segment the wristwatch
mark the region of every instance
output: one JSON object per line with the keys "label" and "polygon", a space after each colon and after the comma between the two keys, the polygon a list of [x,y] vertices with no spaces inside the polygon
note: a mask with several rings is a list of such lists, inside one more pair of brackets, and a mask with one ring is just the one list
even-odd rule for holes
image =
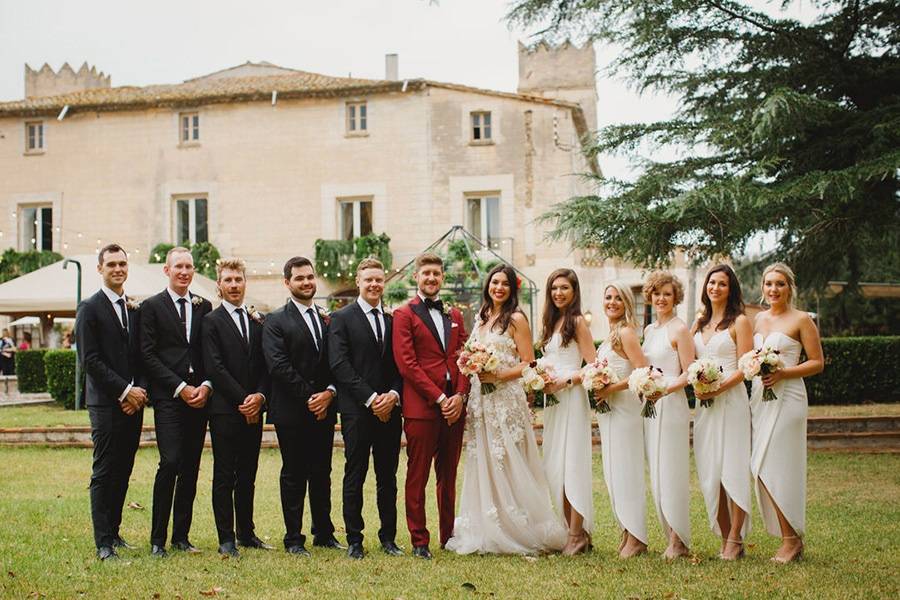
{"label": "wristwatch", "polygon": [[572,387],[573,385],[573,381],[572,377],[569,377],[566,382],[566,388],[568,389]]}

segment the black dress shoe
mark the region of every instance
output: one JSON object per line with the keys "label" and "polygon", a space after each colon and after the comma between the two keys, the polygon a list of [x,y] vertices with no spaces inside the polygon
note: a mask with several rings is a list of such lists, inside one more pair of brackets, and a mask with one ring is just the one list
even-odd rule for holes
{"label": "black dress shoe", "polygon": [[287,553],[303,557],[309,557],[310,555],[309,551],[301,544],[287,547],[286,550]]}
{"label": "black dress shoe", "polygon": [[194,546],[187,540],[182,540],[184,541],[172,542],[172,548],[181,551],[191,553],[197,553],[202,552]]}
{"label": "black dress shoe", "polygon": [[382,548],[385,553],[391,556],[403,556],[404,554],[403,550],[393,541],[382,542]]}
{"label": "black dress shoe", "polygon": [[97,549],[97,555],[98,559],[102,561],[119,559],[117,554],[112,546],[102,546]]}
{"label": "black dress shoe", "polygon": [[220,555],[233,557],[237,559],[240,555],[238,550],[234,542],[225,542],[219,545],[218,552]]}
{"label": "black dress shoe", "polygon": [[332,536],[332,537],[324,539],[315,539],[312,546],[340,550],[347,550],[346,546],[342,545],[337,539]]}
{"label": "black dress shoe", "polygon": [[151,547],[151,556],[159,558],[163,558],[167,556],[167,552],[165,547],[153,544]]}
{"label": "black dress shoe", "polygon": [[361,543],[350,543],[347,552],[347,556],[352,559],[359,560],[364,559],[364,552],[363,547]]}
{"label": "black dress shoe", "polygon": [[270,545],[264,542],[255,535],[247,539],[238,541],[238,545],[242,547],[252,548],[264,550],[274,550],[273,546]]}
{"label": "black dress shoe", "polygon": [[427,545],[423,546],[413,546],[412,556],[428,560],[431,560],[433,557]]}
{"label": "black dress shoe", "polygon": [[120,536],[116,536],[113,540],[112,544],[113,548],[122,548],[130,550],[134,549],[134,547],[128,543],[122,538]]}

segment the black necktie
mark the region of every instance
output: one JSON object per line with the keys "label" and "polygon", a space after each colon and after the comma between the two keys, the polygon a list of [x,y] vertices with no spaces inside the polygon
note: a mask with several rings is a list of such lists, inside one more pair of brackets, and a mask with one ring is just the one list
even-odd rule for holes
{"label": "black necktie", "polygon": [[249,341],[246,327],[243,314],[244,312],[242,308],[238,308],[234,311],[238,316],[242,338],[249,346]]}
{"label": "black necktie", "polygon": [[384,347],[384,343],[382,330],[380,322],[378,316],[380,311],[376,308],[374,308],[370,311],[373,316],[375,323],[376,340],[378,344],[383,352]]}
{"label": "black necktie", "polygon": [[444,309],[442,300],[438,299],[439,300],[434,300],[429,298],[425,298],[424,303],[427,309],[431,310],[432,309],[438,310],[441,313],[443,313]]}
{"label": "black necktie", "polygon": [[116,301],[116,303],[119,307],[120,314],[122,323],[123,329],[126,334],[128,333],[128,323],[126,307],[125,300],[121,298]]}
{"label": "black necktie", "polygon": [[179,298],[177,301],[179,305],[180,320],[185,328],[185,334],[187,337],[186,307],[187,301],[185,298]]}
{"label": "black necktie", "polygon": [[309,314],[312,325],[313,330],[317,349],[321,348],[322,339],[317,316],[316,311],[311,307],[305,311]]}

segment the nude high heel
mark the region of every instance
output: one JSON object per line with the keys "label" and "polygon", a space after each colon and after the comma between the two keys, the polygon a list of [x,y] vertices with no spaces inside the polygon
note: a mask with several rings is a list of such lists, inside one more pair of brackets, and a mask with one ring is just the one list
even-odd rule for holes
{"label": "nude high heel", "polygon": [[[791,562],[797,562],[802,560],[803,556],[804,546],[801,541],[801,544],[794,554],[786,558],[784,558],[777,556],[771,558],[771,561],[780,564],[787,564]],[[788,536],[782,539],[800,539],[799,536]]]}
{"label": "nude high heel", "polygon": [[741,547],[738,553],[734,558],[725,557],[724,552],[720,555],[720,559],[730,561],[741,559],[745,557],[745,549],[743,540],[739,540],[727,539],[726,544],[726,548],[728,543],[737,544]]}

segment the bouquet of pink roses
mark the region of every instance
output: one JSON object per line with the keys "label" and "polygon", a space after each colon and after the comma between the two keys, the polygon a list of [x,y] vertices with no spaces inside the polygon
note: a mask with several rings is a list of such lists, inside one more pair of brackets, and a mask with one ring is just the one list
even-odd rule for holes
{"label": "bouquet of pink roses", "polygon": [[[708,357],[704,357],[696,360],[689,365],[687,372],[688,376],[687,381],[693,388],[696,393],[705,394],[717,391],[720,388],[723,377],[723,369],[719,363],[715,359]],[[710,407],[713,403],[713,399],[700,400],[701,407]]]}
{"label": "bouquet of pink roses", "polygon": [[653,401],[645,398],[658,394],[667,392],[667,386],[664,374],[662,370],[652,366],[634,369],[629,377],[628,384],[630,390],[638,395],[639,399],[644,402],[641,412],[641,416],[647,418],[655,418],[656,414]]}
{"label": "bouquet of pink roses", "polygon": [[599,413],[608,413],[611,409],[605,398],[598,402],[594,394],[608,385],[619,382],[619,377],[609,364],[607,358],[598,358],[594,361],[584,366],[582,370],[582,386],[587,390],[591,409],[595,410]]}
{"label": "bouquet of pink roses", "polygon": [[[482,373],[490,373],[496,371],[501,365],[495,348],[479,341],[470,339],[464,346],[458,358],[457,363],[461,373],[468,377],[473,375],[477,376]],[[480,383],[482,395],[495,391],[496,387],[494,383]]]}
{"label": "bouquet of pink roses", "polygon": [[[523,383],[526,393],[541,391],[556,378],[556,372],[553,366],[542,358],[531,362],[528,366],[524,368],[522,373]],[[552,406],[559,403],[554,394],[544,394],[544,408]]]}
{"label": "bouquet of pink roses", "polygon": [[[743,355],[739,360],[738,367],[743,372],[745,380],[750,380],[759,375],[768,375],[784,368],[784,364],[779,350],[770,346],[764,346],[761,348],[752,350]],[[762,401],[770,401],[778,398],[772,389],[768,387],[764,387]]]}

